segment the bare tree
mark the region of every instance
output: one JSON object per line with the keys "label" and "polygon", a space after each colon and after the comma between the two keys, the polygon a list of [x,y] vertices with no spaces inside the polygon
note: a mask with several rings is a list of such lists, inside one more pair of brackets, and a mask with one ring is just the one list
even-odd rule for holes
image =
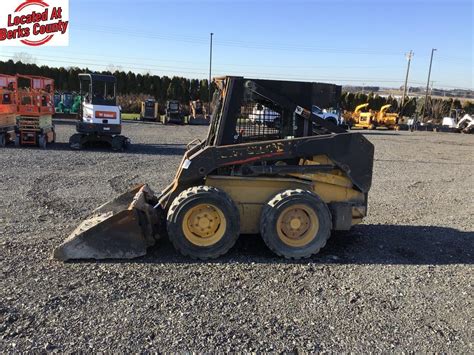
{"label": "bare tree", "polygon": [[18,52],[14,54],[12,59],[13,59],[14,62],[20,62],[26,64],[36,64],[37,60],[34,56],[26,52]]}
{"label": "bare tree", "polygon": [[110,64],[108,65],[107,66],[105,70],[111,73],[113,73],[117,71],[119,72],[123,71],[123,67],[119,65]]}

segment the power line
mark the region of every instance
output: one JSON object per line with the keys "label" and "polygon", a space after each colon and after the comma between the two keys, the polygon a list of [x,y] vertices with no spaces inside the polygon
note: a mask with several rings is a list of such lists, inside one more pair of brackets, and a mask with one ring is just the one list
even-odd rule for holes
{"label": "power line", "polygon": [[[343,49],[333,48],[316,47],[300,45],[269,43],[243,42],[237,41],[227,41],[222,40],[218,41],[215,41],[215,45],[220,46],[234,47],[250,49],[263,50],[295,51],[328,53],[341,54],[381,55],[387,55],[396,56],[400,55],[400,52],[392,51],[384,51],[379,49],[359,48],[347,48]],[[76,26],[76,30],[89,32],[100,33],[122,36],[141,38],[161,39],[175,42],[177,41],[195,45],[205,45],[206,41],[200,37],[192,37],[186,36],[182,37],[178,36],[162,35],[136,32],[132,34],[128,31],[120,29],[110,30],[97,30],[90,26],[83,28]]]}
{"label": "power line", "polygon": [[[300,69],[326,69],[330,68],[339,69],[383,69],[392,68],[392,66],[357,66],[331,65],[311,66],[289,65],[269,65],[265,64],[264,68],[281,68],[297,70]],[[209,63],[192,61],[172,60],[167,60],[133,57],[120,57],[126,59],[134,59],[134,62],[120,62],[120,64],[136,64],[138,60],[158,62],[172,62],[194,64],[204,66]],[[249,64],[241,64],[220,62],[219,64],[215,64],[216,67],[229,67],[227,66],[250,68],[261,68],[261,65]],[[110,61],[119,57],[107,57],[108,60],[103,60],[104,56],[91,54],[88,53],[86,60],[91,58],[89,57],[98,57],[102,58],[93,61],[107,61],[107,64],[114,64]],[[76,60],[85,58],[57,56],[40,54],[43,58],[55,58]],[[74,54],[83,55],[83,52],[67,52],[70,54]],[[156,65],[152,65],[145,63],[138,63],[138,64],[145,65],[152,67],[157,67]],[[19,52],[7,52],[2,53],[12,54],[16,54]],[[184,69],[191,69],[188,67],[181,67]],[[182,68],[173,66],[172,68]],[[158,66],[164,68],[165,66]]]}
{"label": "power line", "polygon": [[[216,76],[227,75],[245,76],[252,75],[256,75],[262,79],[288,80],[311,81],[333,81],[355,83],[387,83],[385,84],[401,83],[400,79],[374,78],[370,79],[357,77],[345,77],[323,76],[313,77],[306,75],[282,75],[279,73],[270,73],[228,70],[224,71],[220,70],[215,73]],[[128,69],[139,70],[148,70],[152,69],[172,72],[176,73],[176,76],[183,76],[180,74],[190,74],[199,75],[204,78],[208,74],[204,71],[198,71],[198,68],[187,68],[191,70],[183,70],[183,67],[159,66],[150,66],[142,67],[134,65],[126,65],[122,62],[116,62],[115,65],[125,65]],[[107,69],[111,64],[101,64],[96,62],[68,61],[60,59],[68,57],[46,56],[37,56],[37,59],[49,63],[57,63],[68,64],[76,67],[79,65],[96,67],[100,67]],[[408,83],[412,85],[415,84],[421,85],[424,83],[420,81],[411,81]],[[0,56],[8,58],[13,58],[15,56],[0,54]],[[455,87],[447,85],[442,86],[470,90],[469,88]],[[56,59],[44,59],[47,57]]]}
{"label": "power line", "polygon": [[[234,40],[224,40],[216,40],[214,44],[218,46],[238,47],[240,48],[268,50],[291,51],[318,52],[340,54],[382,55],[399,56],[401,51],[385,50],[378,48],[343,48],[317,47],[299,44],[291,44],[266,42],[264,43]],[[82,31],[95,32],[131,37],[136,37],[160,39],[176,42],[177,41],[198,45],[205,45],[207,42],[206,38],[198,36],[163,34],[151,34],[144,32],[136,32],[132,35],[127,29],[123,28],[98,25],[91,26],[89,23],[83,27],[80,24],[73,27]],[[467,58],[447,56],[439,56],[444,61],[461,61],[472,62],[472,57]],[[428,55],[418,55],[422,58]],[[100,28],[98,31],[93,28]]]}
{"label": "power line", "polygon": [[[67,57],[40,56],[39,56],[37,56],[37,59],[46,61],[51,62],[56,62],[74,65],[78,64],[85,65],[107,67],[111,65],[111,64],[91,62],[73,61],[75,62],[60,60],[61,59],[67,59]],[[166,66],[155,66],[137,67],[131,63],[117,62],[114,64],[120,66],[124,65],[130,68],[141,70],[158,69],[176,69],[174,70],[190,69],[192,70],[197,68],[189,68]],[[283,76],[280,74],[265,73],[259,72],[245,71],[245,73],[252,74],[275,75],[279,77],[297,77],[301,78],[301,76],[290,75],[288,76]],[[326,80],[331,78],[344,80],[344,78],[337,77],[331,76],[325,77],[320,77]],[[390,80],[380,79],[381,81],[392,82],[400,82],[396,79]],[[201,74],[206,72],[182,71],[185,73],[192,73]],[[0,54],[1,56],[10,58],[14,58],[14,56]],[[232,73],[243,73],[240,71],[229,71]],[[361,78],[352,78],[355,79],[365,80],[367,79]],[[46,59],[48,58],[55,58],[54,60]],[[128,64],[132,64],[132,66],[128,66]]]}

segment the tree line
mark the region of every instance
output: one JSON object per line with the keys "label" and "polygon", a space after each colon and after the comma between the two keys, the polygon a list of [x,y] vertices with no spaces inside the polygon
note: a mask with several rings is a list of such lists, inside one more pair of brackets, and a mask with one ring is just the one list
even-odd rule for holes
{"label": "tree line", "polygon": [[[361,104],[368,103],[368,109],[378,111],[383,105],[390,104],[389,112],[400,112],[401,115],[410,117],[416,114],[420,114],[424,111],[425,101],[424,97],[406,97],[405,102],[402,108],[399,100],[391,96],[386,97],[377,95],[372,92],[367,94],[361,93],[343,92],[340,100],[341,108],[347,111],[354,111],[357,106]],[[474,102],[467,100],[462,102],[458,99],[449,98],[445,99],[437,98],[428,98],[428,105],[425,111],[426,115],[434,119],[440,119],[444,117],[449,116],[452,110],[460,110],[466,113],[474,114]]]}
{"label": "tree line", "polygon": [[[162,104],[169,99],[177,100],[186,105],[191,100],[199,99],[205,102],[209,101],[209,83],[207,79],[192,79],[176,76],[172,77],[132,73],[117,70],[113,72],[102,70],[101,74],[113,74],[117,79],[117,90],[119,102],[125,112],[139,113],[140,109],[140,102],[148,97],[152,96]],[[7,74],[23,74],[43,76],[54,79],[56,90],[74,92],[79,91],[78,73],[94,72],[87,68],[69,67],[70,68],[58,67],[40,66],[19,61],[7,60],[9,61],[0,61],[0,73]],[[363,93],[343,92],[340,101],[341,108],[348,111],[353,111],[358,104],[369,103],[369,109],[378,110],[385,104],[391,104],[389,112],[400,112],[405,116],[410,116],[422,112],[424,105],[424,98],[411,97],[405,99],[405,104],[401,108],[399,100],[391,96],[385,97],[372,92],[367,94]],[[470,114],[474,114],[474,102],[465,100],[462,104],[458,99],[447,98],[449,99],[430,99],[426,112],[430,117],[438,119],[449,115],[452,109],[461,109]],[[211,89],[211,95],[215,88],[212,84]],[[376,92],[378,87],[372,87]]]}
{"label": "tree line", "polygon": [[[115,71],[116,72],[103,71],[98,73],[113,75],[117,78],[117,91],[118,95],[134,95],[145,94],[153,97],[163,103],[169,99],[178,100],[183,103],[199,99],[205,102],[209,101],[209,83],[207,79],[192,79],[176,76],[171,77],[146,74],[137,74],[133,72]],[[79,83],[78,74],[86,72],[95,72],[87,68],[72,67],[68,68],[61,67],[57,68],[7,60],[9,61],[0,61],[0,73],[7,74],[22,74],[42,76],[51,78],[55,80],[55,87],[57,91],[68,92],[75,92],[79,91]],[[215,88],[212,84],[211,91],[211,96]]]}

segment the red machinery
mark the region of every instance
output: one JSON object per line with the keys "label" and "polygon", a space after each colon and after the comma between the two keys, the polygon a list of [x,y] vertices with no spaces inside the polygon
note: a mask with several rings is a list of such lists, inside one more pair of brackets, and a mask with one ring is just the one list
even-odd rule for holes
{"label": "red machinery", "polygon": [[14,136],[16,121],[16,112],[17,110],[15,93],[17,88],[17,78],[12,75],[8,75],[0,74],[0,147],[4,147]]}
{"label": "red machinery", "polygon": [[18,88],[16,92],[16,96],[18,120],[16,130],[16,134],[15,145],[37,145],[44,149],[47,144],[55,141],[55,133],[52,121],[52,116],[54,113],[54,79],[37,76],[21,75],[17,75]]}

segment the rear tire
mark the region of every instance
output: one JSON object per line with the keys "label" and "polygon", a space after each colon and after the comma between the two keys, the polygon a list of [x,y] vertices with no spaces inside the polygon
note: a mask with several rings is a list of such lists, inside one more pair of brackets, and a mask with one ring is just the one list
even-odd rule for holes
{"label": "rear tire", "polygon": [[306,258],[319,252],[325,245],[330,235],[332,227],[331,214],[327,205],[316,195],[310,191],[298,189],[287,190],[276,195],[263,207],[261,216],[260,227],[260,232],[265,243],[275,254],[290,259],[295,259]]}
{"label": "rear tire", "polygon": [[75,134],[70,137],[69,142],[70,148],[76,150],[80,150],[83,148],[82,141],[82,135],[80,134]]}
{"label": "rear tire", "polygon": [[6,134],[2,133],[0,135],[0,147],[2,147],[2,148],[6,146]]}
{"label": "rear tire", "polygon": [[41,133],[38,137],[38,146],[42,149],[46,149],[47,144],[47,140],[46,135],[42,134]]}
{"label": "rear tire", "polygon": [[224,254],[233,247],[240,233],[240,216],[237,208],[229,196],[224,192],[213,187],[205,186],[196,186],[186,190],[176,197],[170,207],[167,216],[167,228],[169,239],[176,249],[183,255],[202,260],[216,258]]}
{"label": "rear tire", "polygon": [[14,143],[15,147],[20,147],[21,144],[20,139],[20,134],[15,134],[15,138]]}

